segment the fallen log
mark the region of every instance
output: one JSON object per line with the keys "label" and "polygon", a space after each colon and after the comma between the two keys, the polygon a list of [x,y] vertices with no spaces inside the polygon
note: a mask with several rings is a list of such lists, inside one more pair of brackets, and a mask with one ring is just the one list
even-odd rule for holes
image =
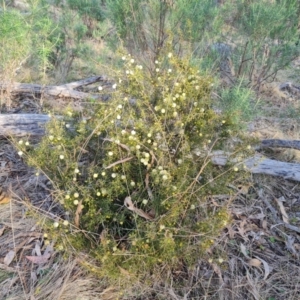
{"label": "fallen log", "polygon": [[[288,180],[292,180],[300,182],[300,164],[294,163],[289,163],[270,159],[258,153],[242,162],[237,163],[237,165],[245,165],[248,171],[254,174],[264,174],[283,178]],[[211,159],[213,164],[218,165],[224,166],[229,160],[230,154],[223,151],[216,151],[211,154]]]}
{"label": "fallen log", "polygon": [[283,148],[287,148],[300,150],[300,141],[298,140],[290,140],[272,139],[265,139],[267,140],[262,140],[260,146],[259,144],[259,149],[266,148],[274,148],[278,147]]}
{"label": "fallen log", "polygon": [[291,82],[288,82],[284,83],[279,86],[279,90],[284,91],[286,91],[294,95],[300,95],[300,86],[298,85],[296,85]]}
{"label": "fallen log", "polygon": [[52,118],[48,115],[42,114],[0,114],[0,136],[9,137],[11,136],[16,137],[30,136],[37,137],[43,136],[45,133],[45,124]]}
{"label": "fallen log", "polygon": [[[35,137],[42,137],[45,133],[45,125],[52,117],[48,115],[36,114],[2,114],[0,117],[0,136],[4,136],[9,137],[9,136],[18,137],[28,136]],[[300,164],[283,162],[270,159],[265,157],[260,154],[257,154],[253,157],[249,158],[243,162],[251,173],[256,174],[263,174],[281,177],[285,179],[292,180],[300,182]],[[300,141],[270,140],[263,140],[262,145],[270,147],[282,147],[299,149]],[[217,165],[226,165],[230,155],[225,153],[224,151],[216,151],[212,153],[212,162]]]}
{"label": "fallen log", "polygon": [[62,85],[56,86],[45,86],[37,84],[22,83],[14,82],[0,82],[0,92],[9,92],[10,94],[17,95],[28,94],[33,95],[36,97],[46,97],[65,98],[69,98],[81,100],[87,99],[100,100],[102,95],[87,93],[75,90],[75,88],[79,88],[85,86],[99,82],[107,84],[108,80],[105,76],[95,76],[86,79]]}

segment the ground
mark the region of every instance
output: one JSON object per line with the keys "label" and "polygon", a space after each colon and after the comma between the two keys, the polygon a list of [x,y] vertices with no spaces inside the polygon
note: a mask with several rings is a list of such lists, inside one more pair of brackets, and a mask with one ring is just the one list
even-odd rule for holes
{"label": "ground", "polygon": [[[88,274],[81,265],[82,260],[89,259],[82,253],[68,258],[63,252],[54,251],[51,243],[46,246],[42,225],[46,218],[54,218],[64,213],[61,207],[53,201],[51,193],[51,183],[47,178],[25,164],[11,143],[11,139],[0,139],[0,184],[3,190],[0,202],[0,299],[41,299],[184,299],[251,299],[260,300],[299,299],[300,275],[300,183],[273,177],[260,175],[253,175],[247,186],[241,187],[239,195],[229,208],[232,216],[232,223],[225,228],[211,251],[220,251],[220,261],[200,261],[193,270],[179,270],[179,277],[186,282],[186,289],[178,291],[175,286],[162,285],[139,289],[144,291],[143,297],[133,290],[121,295],[118,286],[111,287],[105,281]],[[292,79],[288,72],[279,75],[278,81],[264,87],[259,96],[263,105],[261,115],[247,125],[250,134],[260,139],[269,138],[299,139],[300,126],[299,117],[299,97],[279,91],[279,84]],[[300,163],[299,151],[278,149],[274,150],[269,149],[263,153],[268,157],[289,162]],[[13,101],[11,110],[20,108],[19,112],[39,112],[40,103],[28,100],[26,105],[21,107],[21,101]]]}

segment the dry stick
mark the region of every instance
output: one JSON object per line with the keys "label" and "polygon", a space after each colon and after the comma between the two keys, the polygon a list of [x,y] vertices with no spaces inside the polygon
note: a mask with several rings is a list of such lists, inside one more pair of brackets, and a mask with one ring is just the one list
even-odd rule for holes
{"label": "dry stick", "polygon": [[[5,264],[0,263],[0,270],[2,270],[13,273],[17,273],[19,272],[19,268],[10,267]],[[13,279],[11,282],[13,281],[13,284],[10,284],[9,288],[10,287],[18,280],[18,277],[14,277],[14,281]]]}
{"label": "dry stick", "polygon": [[255,64],[253,61],[252,63],[249,75],[249,82],[252,83],[252,76],[255,68]]}
{"label": "dry stick", "polygon": [[151,220],[151,222],[154,218],[148,214],[146,213],[142,210],[135,207],[131,200],[131,197],[129,196],[127,197],[126,197],[124,201],[124,205],[130,210],[134,212],[140,216],[148,220]]}
{"label": "dry stick", "polygon": [[270,48],[269,50],[268,45],[265,44],[264,47],[264,52],[262,61],[264,62],[264,65],[268,59],[270,55]]}
{"label": "dry stick", "polygon": [[165,3],[161,2],[159,21],[158,34],[158,36],[156,48],[156,55],[158,58],[160,50],[161,49],[163,48],[163,42],[164,42],[166,38],[163,37],[165,37],[165,33],[164,29],[165,25],[167,9],[167,7]]}
{"label": "dry stick", "polygon": [[[129,152],[130,152],[130,148],[124,144],[120,143],[117,143],[117,145]],[[103,141],[105,141],[114,142],[114,141],[108,138],[104,138]]]}
{"label": "dry stick", "polygon": [[266,64],[265,66],[263,66],[261,71],[257,79],[255,85],[254,83],[254,87],[257,87],[259,91],[262,81],[264,80],[262,79],[265,74],[267,73],[270,68],[270,66],[269,68]]}
{"label": "dry stick", "polygon": [[225,77],[227,77],[230,81],[233,85],[234,84],[234,80],[232,79],[230,75],[229,75],[225,72],[221,75],[225,75]]}
{"label": "dry stick", "polygon": [[262,192],[262,190],[261,189],[258,193],[260,199],[263,200],[264,203],[271,212],[273,217],[278,225],[282,225],[288,229],[292,230],[298,233],[300,233],[300,228],[296,226],[283,222],[277,217],[277,211],[275,209],[263,195]]}
{"label": "dry stick", "polygon": [[74,223],[76,227],[79,227],[80,219],[80,215],[82,211],[83,206],[82,203],[83,200],[80,200],[77,206],[77,208],[75,214]]}
{"label": "dry stick", "polygon": [[151,201],[152,199],[153,202],[154,198],[151,188],[149,186],[149,172],[148,172],[153,165],[155,160],[157,161],[157,160],[152,150],[150,152],[152,158],[151,161],[150,165],[147,169],[147,172],[145,178],[145,183],[147,192],[150,199]]}
{"label": "dry stick", "polygon": [[115,162],[104,168],[107,169],[112,168],[114,166],[128,161],[134,158],[132,157],[129,157],[122,159]]}
{"label": "dry stick", "polygon": [[149,174],[147,171],[145,178],[145,184],[148,195],[151,201],[152,200],[153,202],[154,197],[152,191],[149,186]]}
{"label": "dry stick", "polygon": [[278,71],[282,70],[286,67],[293,61],[296,59],[297,59],[298,56],[290,60],[282,66],[281,67],[277,69],[269,75],[268,75],[262,79],[264,80],[262,81],[266,81],[269,77],[273,76],[273,80],[275,78],[278,72]]}
{"label": "dry stick", "polygon": [[267,60],[266,57],[269,57],[269,48],[268,50],[266,46],[265,47],[263,56],[263,60],[262,58],[263,63],[261,64],[264,64],[258,77],[256,81],[255,87],[258,87],[258,91],[260,88],[260,86],[266,73],[270,70],[271,66],[270,64],[269,67],[266,63]]}
{"label": "dry stick", "polygon": [[249,42],[248,40],[245,45],[243,55],[242,54],[241,60],[238,71],[237,77],[239,77],[241,73],[242,67],[244,63],[245,62],[249,60],[249,59],[244,60],[245,54],[246,54],[246,50]]}
{"label": "dry stick", "polygon": [[268,83],[275,81],[275,79],[279,70],[279,69],[275,71],[263,78],[263,81],[266,81],[268,78],[272,77],[271,81]]}

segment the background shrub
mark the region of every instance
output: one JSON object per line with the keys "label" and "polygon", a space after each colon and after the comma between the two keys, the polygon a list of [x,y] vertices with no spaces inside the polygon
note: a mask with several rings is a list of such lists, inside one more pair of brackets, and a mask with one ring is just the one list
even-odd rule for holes
{"label": "background shrub", "polygon": [[5,10],[0,12],[0,41],[1,45],[0,58],[0,68],[2,81],[3,79],[12,78],[15,74],[16,70],[19,66],[27,57],[30,53],[31,48],[30,37],[30,27],[23,15],[17,11],[13,10]]}
{"label": "background shrub", "polygon": [[212,38],[216,38],[224,20],[219,16],[217,7],[214,0],[209,0],[200,1],[193,0],[189,1],[185,0],[174,1],[162,0],[164,1],[149,0],[145,1],[135,0],[116,1],[110,0],[106,0],[106,14],[110,21],[114,25],[119,36],[119,41],[114,38],[109,39],[111,45],[115,47],[121,43],[127,50],[146,66],[155,70],[155,61],[160,55],[161,50],[166,46],[166,42],[173,39],[172,46],[172,51],[180,55],[185,55],[193,52],[199,54],[204,52]]}
{"label": "background shrub", "polygon": [[262,83],[268,81],[273,81],[278,71],[288,67],[291,62],[299,56],[300,50],[296,43],[298,36],[298,26],[297,13],[299,10],[299,2],[294,0],[290,1],[285,0],[275,1],[263,0],[265,1],[235,1],[226,3],[221,9],[227,25],[227,30],[223,31],[225,42],[225,35],[233,47],[232,59],[235,71],[235,76],[247,81],[248,86],[259,89]]}

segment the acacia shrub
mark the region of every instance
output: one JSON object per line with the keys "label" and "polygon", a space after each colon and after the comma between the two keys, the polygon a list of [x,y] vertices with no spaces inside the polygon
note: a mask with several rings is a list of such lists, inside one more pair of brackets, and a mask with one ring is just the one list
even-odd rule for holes
{"label": "acacia shrub", "polygon": [[[214,244],[214,240],[231,220],[227,209],[228,201],[219,201],[218,195],[228,195],[229,200],[233,192],[229,185],[248,177],[241,160],[250,153],[249,140],[243,136],[229,114],[214,111],[211,96],[212,78],[200,74],[196,68],[190,66],[189,59],[181,59],[166,50],[156,62],[155,76],[141,65],[137,64],[132,56],[124,55],[121,60],[123,65],[111,90],[111,97],[107,102],[91,103],[83,113],[77,113],[67,110],[62,119],[53,118],[48,127],[46,136],[34,150],[24,144],[18,146],[25,152],[28,163],[45,173],[52,181],[55,188],[54,195],[68,213],[69,222],[62,220],[48,221],[45,227],[49,239],[57,239],[56,246],[60,249],[75,249],[88,252],[99,264],[95,266],[83,261],[91,270],[111,279],[130,278],[146,281],[153,277],[160,278],[162,272],[171,271],[186,266],[192,266],[200,259],[208,259],[207,250]],[[222,167],[213,165],[210,157],[215,149],[231,152],[231,162]],[[102,93],[104,87],[98,87]]]}

